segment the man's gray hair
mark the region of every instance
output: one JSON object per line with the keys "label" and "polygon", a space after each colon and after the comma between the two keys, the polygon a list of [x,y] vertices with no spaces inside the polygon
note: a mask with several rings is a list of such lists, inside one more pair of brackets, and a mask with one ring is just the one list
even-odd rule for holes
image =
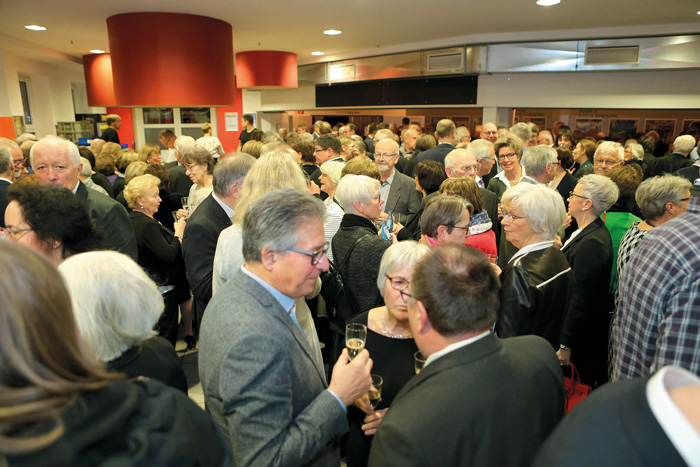
{"label": "man's gray hair", "polygon": [[213,175],[213,190],[216,195],[220,197],[229,196],[230,192],[231,186],[235,184],[241,185],[246,175],[250,169],[257,160],[253,157],[245,153],[238,152],[229,155],[219,161],[214,168]]}
{"label": "man's gray hair", "polygon": [[83,157],[81,157],[81,159],[82,167],[80,171],[80,175],[86,177],[90,177],[92,174],[92,168],[91,164],[89,160]]}
{"label": "man's gray hair", "polygon": [[325,214],[325,208],[322,202],[313,196],[293,190],[278,190],[267,193],[254,202],[247,211],[244,217],[242,229],[243,255],[246,262],[258,263],[262,261],[261,252],[263,248],[275,251],[284,251],[296,245],[300,228],[316,218],[322,222]]}
{"label": "man's gray hair", "polygon": [[275,141],[266,144],[261,148],[260,155],[261,156],[267,153],[272,152],[276,152],[284,148],[288,148],[288,146],[285,142],[279,141]]}
{"label": "man's gray hair", "polygon": [[619,198],[619,187],[608,177],[595,174],[591,174],[585,176],[580,179],[579,184],[581,187],[582,196],[593,201],[593,205],[592,212],[597,216],[608,210]]}
{"label": "man's gray hair", "polygon": [[518,137],[525,142],[529,141],[532,135],[532,131],[528,124],[523,122],[519,122],[512,126],[509,131],[511,135]]}
{"label": "man's gray hair", "polygon": [[557,153],[555,149],[546,145],[539,145],[531,148],[523,155],[521,163],[523,165],[526,174],[532,177],[538,177],[544,172],[548,164],[553,164],[557,162]]}
{"label": "man's gray hair", "polygon": [[637,143],[630,143],[630,144],[626,146],[629,148],[632,155],[638,160],[643,160],[644,156],[644,149],[642,145]]}
{"label": "man's gray hair", "polygon": [[690,135],[681,135],[675,139],[673,147],[675,152],[683,153],[687,155],[687,154],[691,152],[695,146],[696,143],[694,137]]}
{"label": "man's gray hair", "polygon": [[502,198],[502,204],[520,208],[527,224],[542,241],[554,240],[558,229],[566,219],[566,210],[563,199],[559,193],[543,184],[520,183],[505,191]]}
{"label": "man's gray hair", "polygon": [[619,162],[624,161],[624,148],[620,143],[611,141],[606,141],[598,145],[594,154],[594,159],[599,154],[608,154],[614,157],[617,156]]}
{"label": "man's gray hair", "polygon": [[178,153],[182,156],[193,154],[196,148],[196,143],[193,137],[182,135],[177,137],[175,141],[175,148]]}
{"label": "man's gray hair", "polygon": [[640,184],[635,194],[635,199],[640,208],[645,219],[650,220],[654,220],[664,215],[666,204],[670,202],[675,204],[679,204],[681,200],[690,189],[692,185],[690,181],[683,177],[668,174],[649,178]]}
{"label": "man's gray hair", "polygon": [[74,255],[65,260],[58,268],[63,277],[70,295],[76,320],[82,339],[99,360],[105,362],[115,359],[128,349],[139,344],[149,337],[164,308],[164,303],[157,286],[138,264],[126,255],[112,251],[96,251]]}
{"label": "man's gray hair", "polygon": [[487,159],[491,159],[491,151],[494,147],[493,143],[487,140],[483,139],[479,139],[471,142],[467,148],[468,151],[472,153],[476,156],[477,160]]}
{"label": "man's gray hair", "polygon": [[455,133],[455,140],[459,142],[459,140],[460,142],[462,137],[466,137],[470,136],[468,129],[464,126],[461,126],[456,128]]}
{"label": "man's gray hair", "polygon": [[263,135],[262,140],[263,144],[267,144],[275,142],[283,142],[282,138],[278,133],[270,131],[268,131],[263,133]]}
{"label": "man's gray hair", "polygon": [[0,147],[0,174],[14,173],[14,166],[12,156],[9,150],[5,147]]}
{"label": "man's gray hair", "polygon": [[387,129],[382,129],[377,131],[374,137],[375,142],[377,142],[381,140],[388,139],[394,140],[394,134],[391,130]]}
{"label": "man's gray hair", "polygon": [[95,155],[99,155],[101,152],[103,147],[106,142],[106,141],[100,138],[96,138],[90,141],[90,149],[93,153]]}
{"label": "man's gray hair", "polygon": [[[375,153],[376,151],[378,146],[390,146],[390,150],[392,154],[398,154],[399,152],[399,146],[397,142],[392,137],[391,139],[387,138],[380,140],[375,142]],[[383,130],[378,130],[377,135],[378,133]]]}
{"label": "man's gray hair", "polygon": [[529,126],[533,135],[538,136],[540,131],[538,126],[535,123],[531,122],[525,122],[525,124]]}
{"label": "man's gray hair", "polygon": [[76,169],[80,166],[80,155],[78,147],[73,143],[67,140],[53,136],[48,136],[41,139],[35,144],[32,147],[30,151],[30,164],[34,167],[34,154],[38,147],[40,149],[44,146],[53,146],[68,153],[69,159],[73,164]]}

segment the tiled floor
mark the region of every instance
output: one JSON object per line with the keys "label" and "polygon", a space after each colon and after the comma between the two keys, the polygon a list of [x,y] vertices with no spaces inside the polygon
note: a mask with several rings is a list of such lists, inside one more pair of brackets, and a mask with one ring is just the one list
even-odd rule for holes
{"label": "tiled floor", "polygon": [[198,349],[196,348],[189,351],[185,351],[186,347],[184,340],[178,340],[176,344],[176,350],[181,358],[181,362],[188,382],[188,396],[204,410],[204,398],[198,372]]}

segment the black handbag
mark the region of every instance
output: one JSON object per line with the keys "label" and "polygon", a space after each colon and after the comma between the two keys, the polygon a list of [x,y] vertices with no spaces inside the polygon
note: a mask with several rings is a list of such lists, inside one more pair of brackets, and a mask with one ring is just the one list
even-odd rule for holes
{"label": "black handbag", "polygon": [[[332,328],[337,332],[344,334],[345,321],[351,317],[353,308],[345,294],[343,280],[341,275],[341,271],[354,249],[364,238],[369,237],[369,233],[355,240],[355,241],[339,264],[329,260],[329,269],[322,279],[321,295],[326,303],[326,310]],[[336,261],[335,251],[333,251]]]}

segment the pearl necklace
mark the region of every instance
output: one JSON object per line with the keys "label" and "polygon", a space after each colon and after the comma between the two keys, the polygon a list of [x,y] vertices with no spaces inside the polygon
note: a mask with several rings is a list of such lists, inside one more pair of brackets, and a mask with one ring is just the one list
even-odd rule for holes
{"label": "pearl necklace", "polygon": [[389,308],[385,307],[382,319],[382,325],[381,330],[384,335],[388,337],[400,339],[412,338],[412,334],[408,333],[409,334],[398,334],[394,333],[388,329],[387,320],[388,309]]}

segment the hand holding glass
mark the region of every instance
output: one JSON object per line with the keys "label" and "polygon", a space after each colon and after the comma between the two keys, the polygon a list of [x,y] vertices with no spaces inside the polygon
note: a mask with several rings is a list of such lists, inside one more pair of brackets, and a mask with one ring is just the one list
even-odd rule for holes
{"label": "hand holding glass", "polygon": [[367,335],[367,328],[364,324],[356,323],[351,323],[346,325],[345,342],[349,358],[351,360],[356,356],[364,349]]}

